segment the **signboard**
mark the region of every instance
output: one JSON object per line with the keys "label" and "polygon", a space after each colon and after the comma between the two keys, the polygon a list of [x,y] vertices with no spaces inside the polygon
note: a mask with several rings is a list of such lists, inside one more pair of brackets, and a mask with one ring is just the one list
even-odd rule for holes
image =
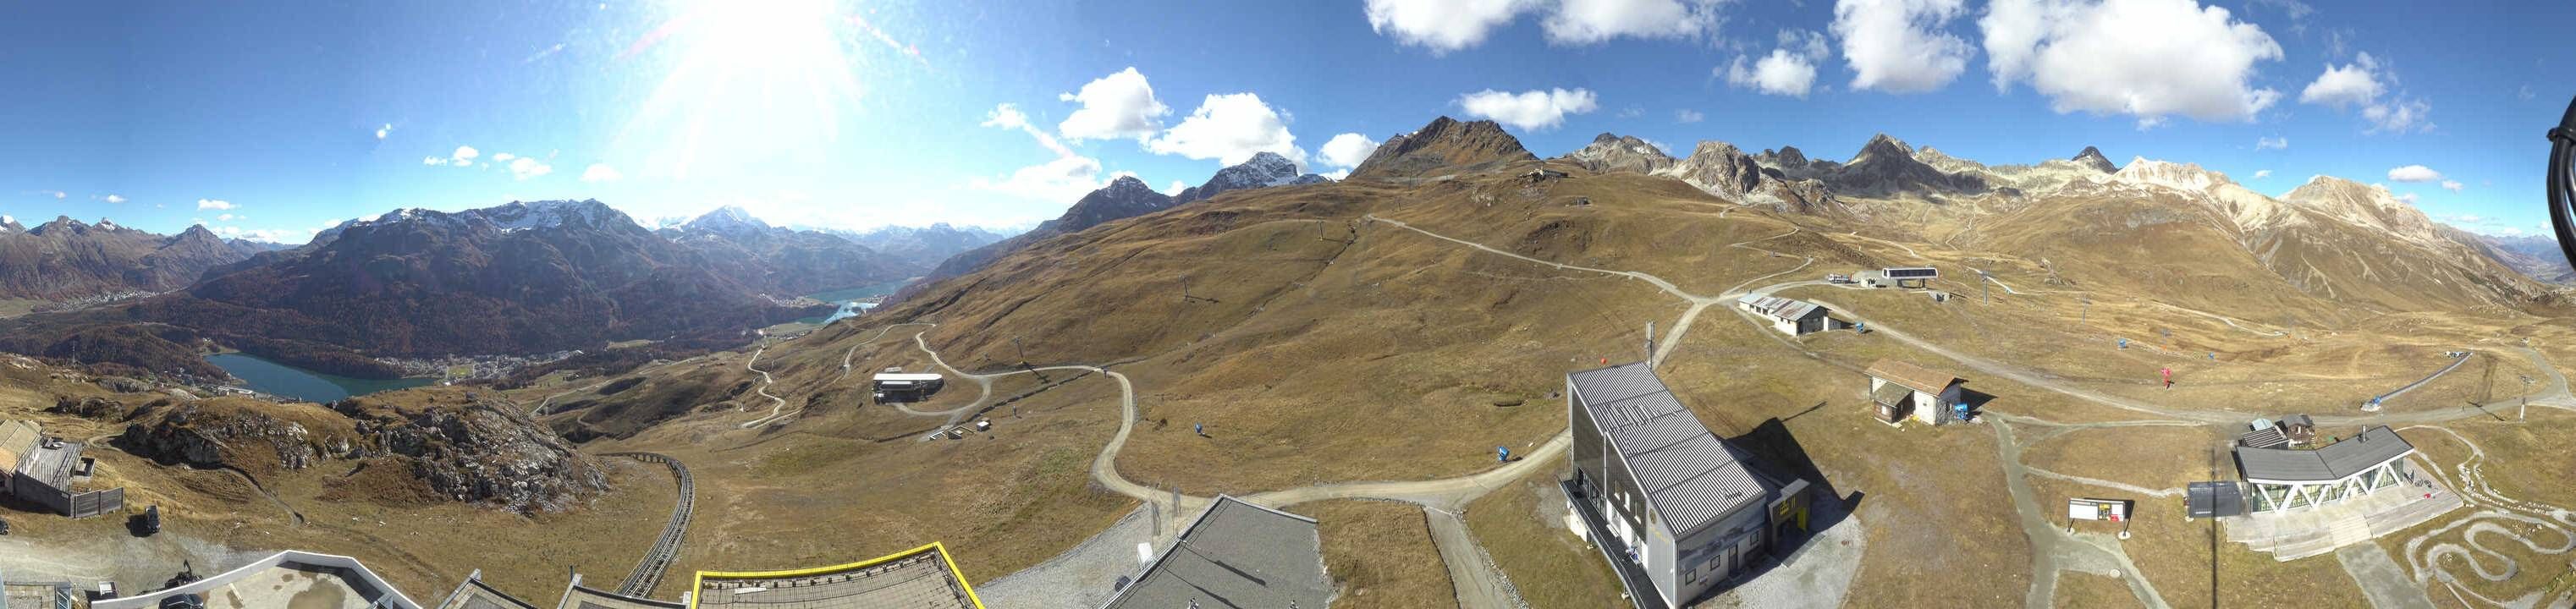
{"label": "signboard", "polygon": [[1937,268],[1927,267],[1896,267],[1882,269],[1883,276],[1890,279],[1920,279],[1937,278],[1939,274]]}
{"label": "signboard", "polygon": [[2123,500],[2080,498],[2070,498],[2068,502],[2069,520],[2105,520],[2117,522],[2126,520],[2128,502]]}

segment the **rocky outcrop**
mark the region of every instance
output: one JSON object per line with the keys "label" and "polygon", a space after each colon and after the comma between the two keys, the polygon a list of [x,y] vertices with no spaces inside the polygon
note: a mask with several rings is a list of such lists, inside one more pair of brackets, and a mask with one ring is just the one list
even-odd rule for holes
{"label": "rocky outcrop", "polygon": [[1606,172],[1621,171],[1651,174],[1659,173],[1675,165],[1677,161],[1652,144],[1634,136],[1619,136],[1603,132],[1586,146],[1559,158],[1572,162],[1594,172]]}
{"label": "rocky outcrop", "polygon": [[119,449],[163,463],[236,470],[259,480],[337,460],[353,462],[346,477],[361,469],[399,472],[397,487],[421,490],[438,500],[484,505],[524,513],[559,512],[610,488],[604,473],[593,460],[510,404],[455,390],[417,390],[340,401],[327,408],[306,404],[279,404],[236,397],[178,404],[158,401],[114,441]]}
{"label": "rocky outcrop", "polygon": [[1510,162],[1538,160],[1522,144],[1493,121],[1461,122],[1443,115],[1416,132],[1390,137],[1353,171],[1349,177],[1354,180],[1422,178],[1488,169]]}
{"label": "rocky outcrop", "polygon": [[1700,142],[1691,155],[1673,166],[1669,174],[1682,179],[1703,190],[1723,197],[1736,198],[1758,191],[1767,180],[1762,167],[1753,157],[1744,153],[1732,144],[1713,140]]}
{"label": "rocky outcrop", "polygon": [[183,464],[197,467],[234,469],[257,478],[282,470],[296,470],[316,465],[325,458],[356,456],[358,445],[344,422],[317,430],[310,422],[327,418],[327,413],[309,405],[283,405],[239,399],[173,405],[128,426],[114,441],[118,449],[165,464]]}
{"label": "rocky outcrop", "polygon": [[562,511],[609,488],[604,472],[590,458],[507,402],[486,401],[470,394],[463,404],[436,403],[418,406],[391,406],[365,398],[342,401],[333,408],[355,421],[354,429],[380,457],[402,462],[437,495],[461,502],[490,505],[522,513]]}
{"label": "rocky outcrop", "polygon": [[1185,189],[1173,198],[1172,205],[1178,205],[1211,198],[1223,192],[1323,182],[1325,178],[1315,174],[1300,174],[1296,163],[1276,153],[1264,151],[1257,153],[1245,162],[1221,169],[1202,185]]}

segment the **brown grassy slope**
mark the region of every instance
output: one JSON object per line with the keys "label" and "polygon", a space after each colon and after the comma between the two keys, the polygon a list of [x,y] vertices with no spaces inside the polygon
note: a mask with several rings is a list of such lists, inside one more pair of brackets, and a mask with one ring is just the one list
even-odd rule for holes
{"label": "brown grassy slope", "polygon": [[[782,380],[769,390],[806,408],[787,425],[740,430],[737,424],[768,414],[768,399],[741,400],[748,410],[721,406],[669,421],[628,439],[598,441],[590,450],[647,450],[669,454],[689,464],[698,484],[698,513],[674,573],[696,570],[756,570],[819,566],[861,560],[935,541],[945,541],[970,580],[983,582],[1037,563],[1071,547],[1133,507],[1133,501],[1090,487],[1088,462],[1115,427],[1117,387],[1094,374],[1021,401],[1021,418],[998,417],[993,432],[954,441],[915,441],[945,419],[905,415],[888,406],[865,404],[864,382],[870,370],[917,361],[907,333],[879,333],[848,321],[770,349],[759,364]],[[975,385],[953,378],[949,389],[920,409],[947,409],[975,401]],[[996,382],[996,395],[1010,395],[1037,387],[1035,380],[1012,377]],[[842,378],[840,361],[854,346],[852,375]]]}
{"label": "brown grassy slope", "polygon": [[1398,503],[1345,500],[1296,505],[1294,511],[1318,520],[1327,570],[1339,591],[1336,606],[1354,608],[1427,609],[1456,606],[1455,591],[1425,523],[1425,512],[1418,506]]}
{"label": "brown grassy slope", "polygon": [[[83,454],[99,459],[97,486],[124,486],[130,513],[161,505],[166,519],[163,534],[124,545],[100,542],[128,538],[123,516],[77,520],[26,512],[7,513],[15,537],[29,540],[76,563],[105,562],[139,566],[116,572],[122,586],[157,586],[187,558],[196,558],[199,572],[278,550],[294,549],[357,557],[415,599],[442,594],[473,568],[485,569],[486,578],[514,594],[533,599],[559,593],[565,566],[596,577],[621,578],[657,534],[671,508],[673,483],[662,468],[618,460],[602,461],[613,489],[564,513],[529,515],[450,502],[426,502],[406,491],[418,481],[386,476],[401,469],[380,459],[358,463],[334,459],[304,469],[257,468],[258,488],[233,472],[162,466],[100,443]],[[79,440],[114,433],[124,424],[42,412],[58,396],[107,398],[138,405],[167,395],[110,392],[56,369],[23,370],[0,364],[0,419],[33,419],[50,433]],[[320,434],[334,427],[332,413],[310,404],[280,405],[233,399],[199,401],[210,408],[269,411]],[[438,390],[417,390],[370,396],[378,401]],[[158,558],[139,559],[126,551],[147,548]],[[234,550],[225,556],[203,553],[209,546]]]}

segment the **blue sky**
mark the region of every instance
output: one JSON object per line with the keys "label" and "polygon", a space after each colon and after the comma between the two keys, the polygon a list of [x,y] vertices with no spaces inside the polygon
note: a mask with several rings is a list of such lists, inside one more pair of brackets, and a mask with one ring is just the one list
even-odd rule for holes
{"label": "blue sky", "polygon": [[937,222],[1009,226],[1044,220],[1113,176],[1132,172],[1158,188],[1198,183],[1223,164],[1265,149],[1290,154],[1320,173],[1343,170],[1373,142],[1445,115],[1496,117],[1541,156],[1563,154],[1605,131],[1648,138],[1680,156],[1705,138],[1756,150],[1794,144],[1816,158],[1847,158],[1874,132],[1988,163],[2029,163],[2097,146],[2119,163],[2134,156],[2199,163],[2274,195],[2321,173],[2386,184],[2436,217],[2482,232],[2539,232],[2544,132],[2576,91],[2576,42],[2547,25],[2576,22],[2576,4],[2463,2],[2432,11],[2397,3],[2193,0],[1839,0],[1709,3],[1692,0],[1363,0],[1304,4],[1112,0],[1071,2],[674,2],[208,3],[61,3],[0,8],[0,80],[0,213],[30,224],[62,214],[172,233],[200,221],[225,233],[300,242],[321,226],[402,207],[458,209],[545,198],[597,198],[646,219],[739,204],[772,221],[849,228]]}

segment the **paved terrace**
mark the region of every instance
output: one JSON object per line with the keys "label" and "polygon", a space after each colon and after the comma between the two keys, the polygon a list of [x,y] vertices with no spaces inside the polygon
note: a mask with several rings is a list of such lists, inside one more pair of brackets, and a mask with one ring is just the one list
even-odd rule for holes
{"label": "paved terrace", "polygon": [[939,543],[863,562],[804,570],[761,572],[698,572],[692,608],[787,609],[850,609],[898,607],[908,609],[984,609]]}

